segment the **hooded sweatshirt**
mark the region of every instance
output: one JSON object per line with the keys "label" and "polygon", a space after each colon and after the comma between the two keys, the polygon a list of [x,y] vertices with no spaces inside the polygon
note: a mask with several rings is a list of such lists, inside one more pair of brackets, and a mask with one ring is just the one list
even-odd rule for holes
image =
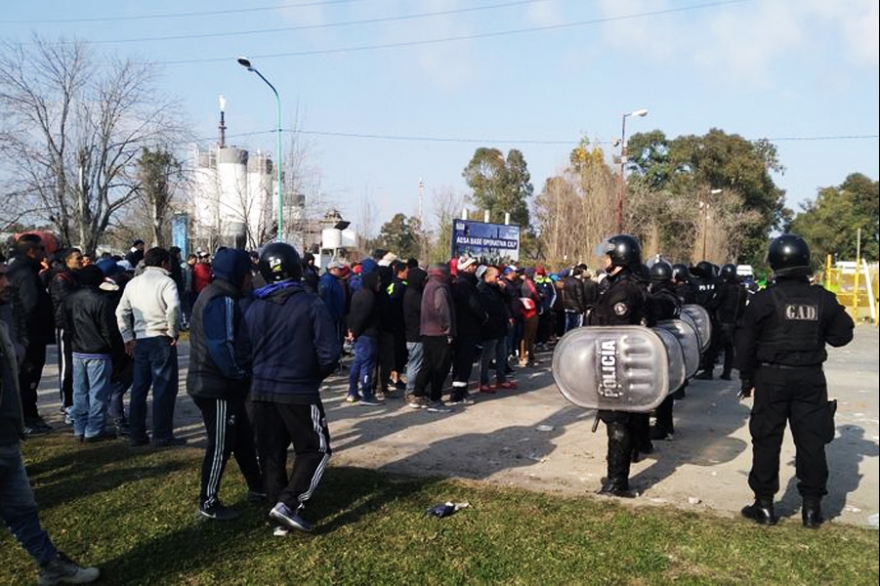
{"label": "hooded sweatshirt", "polygon": [[236,345],[241,324],[241,311],[239,302],[242,297],[241,287],[245,276],[250,270],[251,260],[246,252],[234,249],[222,249],[216,252],[213,268],[214,279],[200,294],[193,308],[190,327],[190,356],[187,380],[187,391],[192,397],[231,400],[242,400],[247,395],[249,376],[249,358],[240,344]]}
{"label": "hooded sweatshirt", "polygon": [[407,286],[404,296],[403,303],[403,317],[405,328],[406,342],[411,343],[417,343],[421,342],[420,330],[421,320],[421,305],[424,288],[427,280],[427,273],[420,268],[413,268],[408,271]]}
{"label": "hooded sweatshirt", "polygon": [[349,330],[354,338],[363,336],[377,338],[379,334],[379,310],[377,302],[379,283],[379,274],[372,272],[363,276],[363,286],[353,295],[348,321]]}
{"label": "hooded sweatshirt", "polygon": [[242,347],[250,357],[253,370],[251,392],[252,400],[288,404],[315,404],[320,402],[320,383],[337,368],[341,351],[341,343],[337,326],[323,301],[315,294],[308,292],[301,283],[288,281],[270,284],[256,291],[252,300],[243,308]]}

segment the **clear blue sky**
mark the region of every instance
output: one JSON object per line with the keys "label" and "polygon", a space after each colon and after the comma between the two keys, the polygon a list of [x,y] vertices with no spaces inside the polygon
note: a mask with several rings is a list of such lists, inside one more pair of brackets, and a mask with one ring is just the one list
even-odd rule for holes
{"label": "clear blue sky", "polygon": [[[27,41],[34,30],[48,39],[77,37],[95,43],[95,50],[163,62],[162,90],[181,98],[185,115],[202,138],[216,136],[219,93],[227,99],[227,124],[231,135],[272,130],[275,125],[275,104],[269,89],[234,61],[245,54],[278,89],[283,101],[283,126],[300,128],[313,188],[340,206],[345,216],[357,222],[366,197],[374,208],[377,226],[397,212],[416,213],[419,178],[424,180],[427,216],[435,196],[443,190],[468,191],[460,173],[479,145],[523,151],[537,194],[546,179],[563,167],[582,134],[606,144],[619,136],[622,113],[646,107],[650,115],[628,122],[627,133],[660,129],[669,136],[706,133],[712,126],[750,139],[769,138],[777,145],[786,173],[774,177],[795,210],[820,187],[839,184],[853,171],[878,179],[878,20],[878,0],[750,0],[726,2],[654,0],[436,0],[150,1],[57,1],[6,2],[0,22],[0,38]],[[271,132],[230,139],[240,146],[274,152],[274,137]]]}

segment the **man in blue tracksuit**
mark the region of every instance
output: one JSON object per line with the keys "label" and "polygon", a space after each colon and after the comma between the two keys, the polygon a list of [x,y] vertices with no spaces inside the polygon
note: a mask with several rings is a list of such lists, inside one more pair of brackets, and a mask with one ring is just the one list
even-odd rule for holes
{"label": "man in blue tracksuit", "polygon": [[[319,483],[331,454],[329,433],[319,392],[321,382],[337,369],[342,346],[334,321],[324,302],[315,294],[308,292],[301,282],[302,267],[299,255],[293,247],[284,243],[274,243],[264,247],[259,264],[261,274],[268,284],[255,291],[253,299],[244,310],[242,342],[252,361],[252,395],[254,422],[268,500],[277,503],[268,514],[277,524],[275,535],[283,535],[290,529],[310,532],[311,526],[302,516],[302,510]],[[287,447],[292,443],[296,455],[291,475],[286,474]]]}
{"label": "man in blue tracksuit", "polygon": [[244,354],[243,349],[235,347],[241,325],[240,299],[252,289],[251,259],[245,251],[225,248],[215,252],[212,268],[214,279],[200,294],[193,307],[191,318],[190,357],[186,390],[202,413],[207,436],[207,444],[202,466],[199,514],[207,519],[230,520],[238,517],[237,511],[223,506],[218,495],[221,478],[230,455],[234,455],[239,467],[249,486],[249,499],[255,500],[264,495],[263,483],[253,438],[253,431],[245,406],[250,380],[250,357]]}

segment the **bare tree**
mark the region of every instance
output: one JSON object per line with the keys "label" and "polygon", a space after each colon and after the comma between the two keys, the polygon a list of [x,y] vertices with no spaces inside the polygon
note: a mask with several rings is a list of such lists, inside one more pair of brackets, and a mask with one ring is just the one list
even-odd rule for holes
{"label": "bare tree", "polygon": [[444,187],[432,197],[434,204],[433,209],[434,231],[435,237],[432,243],[428,262],[444,262],[448,260],[451,252],[452,236],[452,222],[465,203],[465,198],[450,187]]}
{"label": "bare tree", "polygon": [[616,227],[616,204],[619,185],[614,174],[604,161],[604,155],[600,148],[591,148],[585,139],[571,154],[569,166],[560,174],[547,180],[541,194],[536,198],[535,212],[539,234],[539,246],[548,262],[559,266],[591,261],[596,244],[613,234]]}
{"label": "bare tree", "polygon": [[0,49],[0,111],[5,123],[0,132],[0,156],[8,168],[6,214],[50,219],[64,244],[75,243],[90,251],[94,250],[115,215],[138,197],[138,181],[135,160],[143,147],[178,143],[187,132],[177,117],[175,103],[158,95],[155,85],[158,73],[152,64],[113,58],[99,66],[94,55],[84,42],[49,42],[36,36],[30,44],[4,43]]}

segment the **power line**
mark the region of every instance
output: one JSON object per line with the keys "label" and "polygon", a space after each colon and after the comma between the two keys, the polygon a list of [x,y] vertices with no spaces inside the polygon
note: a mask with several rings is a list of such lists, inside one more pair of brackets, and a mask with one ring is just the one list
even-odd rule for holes
{"label": "power line", "polygon": [[[721,1],[668,9],[611,17],[598,18],[559,24],[530,27],[485,33],[481,33],[440,38],[359,46],[343,48],[310,50],[306,51],[258,55],[251,55],[251,59],[270,59],[284,57],[297,57],[374,50],[428,45],[470,40],[508,36],[526,33],[540,32],[570,28],[650,17],[743,3],[752,0],[723,0]],[[169,65],[218,62],[233,60],[235,56],[211,58],[164,61],[159,63]]]}
{"label": "power line", "polygon": [[[293,128],[282,129],[282,133],[321,136],[336,138],[345,138],[413,142],[429,142],[471,144],[475,143],[486,144],[520,144],[543,145],[577,145],[578,140],[520,139],[511,139],[425,136],[409,135],[395,135],[312,130],[308,130]],[[880,135],[852,135],[781,137],[773,138],[761,137],[753,140],[765,140],[771,142],[812,142],[842,140],[855,140],[878,139]],[[261,131],[257,131],[227,135],[227,138],[236,138],[249,137],[277,133],[276,129]],[[594,145],[612,144],[612,141],[592,141]],[[196,142],[203,142],[212,140],[216,137],[203,137]]]}
{"label": "power line", "polygon": [[394,16],[326,23],[227,32],[199,33],[164,36],[90,41],[91,44],[111,44],[165,41],[240,36],[275,33],[365,25],[450,15],[526,5],[548,1],[546,0],[517,0],[517,1],[455,9]]}
{"label": "power line", "polygon": [[190,12],[164,13],[147,15],[91,17],[64,19],[14,20],[0,20],[0,24],[52,24],[98,22],[133,21],[141,20],[178,18],[234,14],[272,11],[284,8],[300,8],[360,2],[364,0],[322,0],[302,3],[290,2],[261,7]]}

